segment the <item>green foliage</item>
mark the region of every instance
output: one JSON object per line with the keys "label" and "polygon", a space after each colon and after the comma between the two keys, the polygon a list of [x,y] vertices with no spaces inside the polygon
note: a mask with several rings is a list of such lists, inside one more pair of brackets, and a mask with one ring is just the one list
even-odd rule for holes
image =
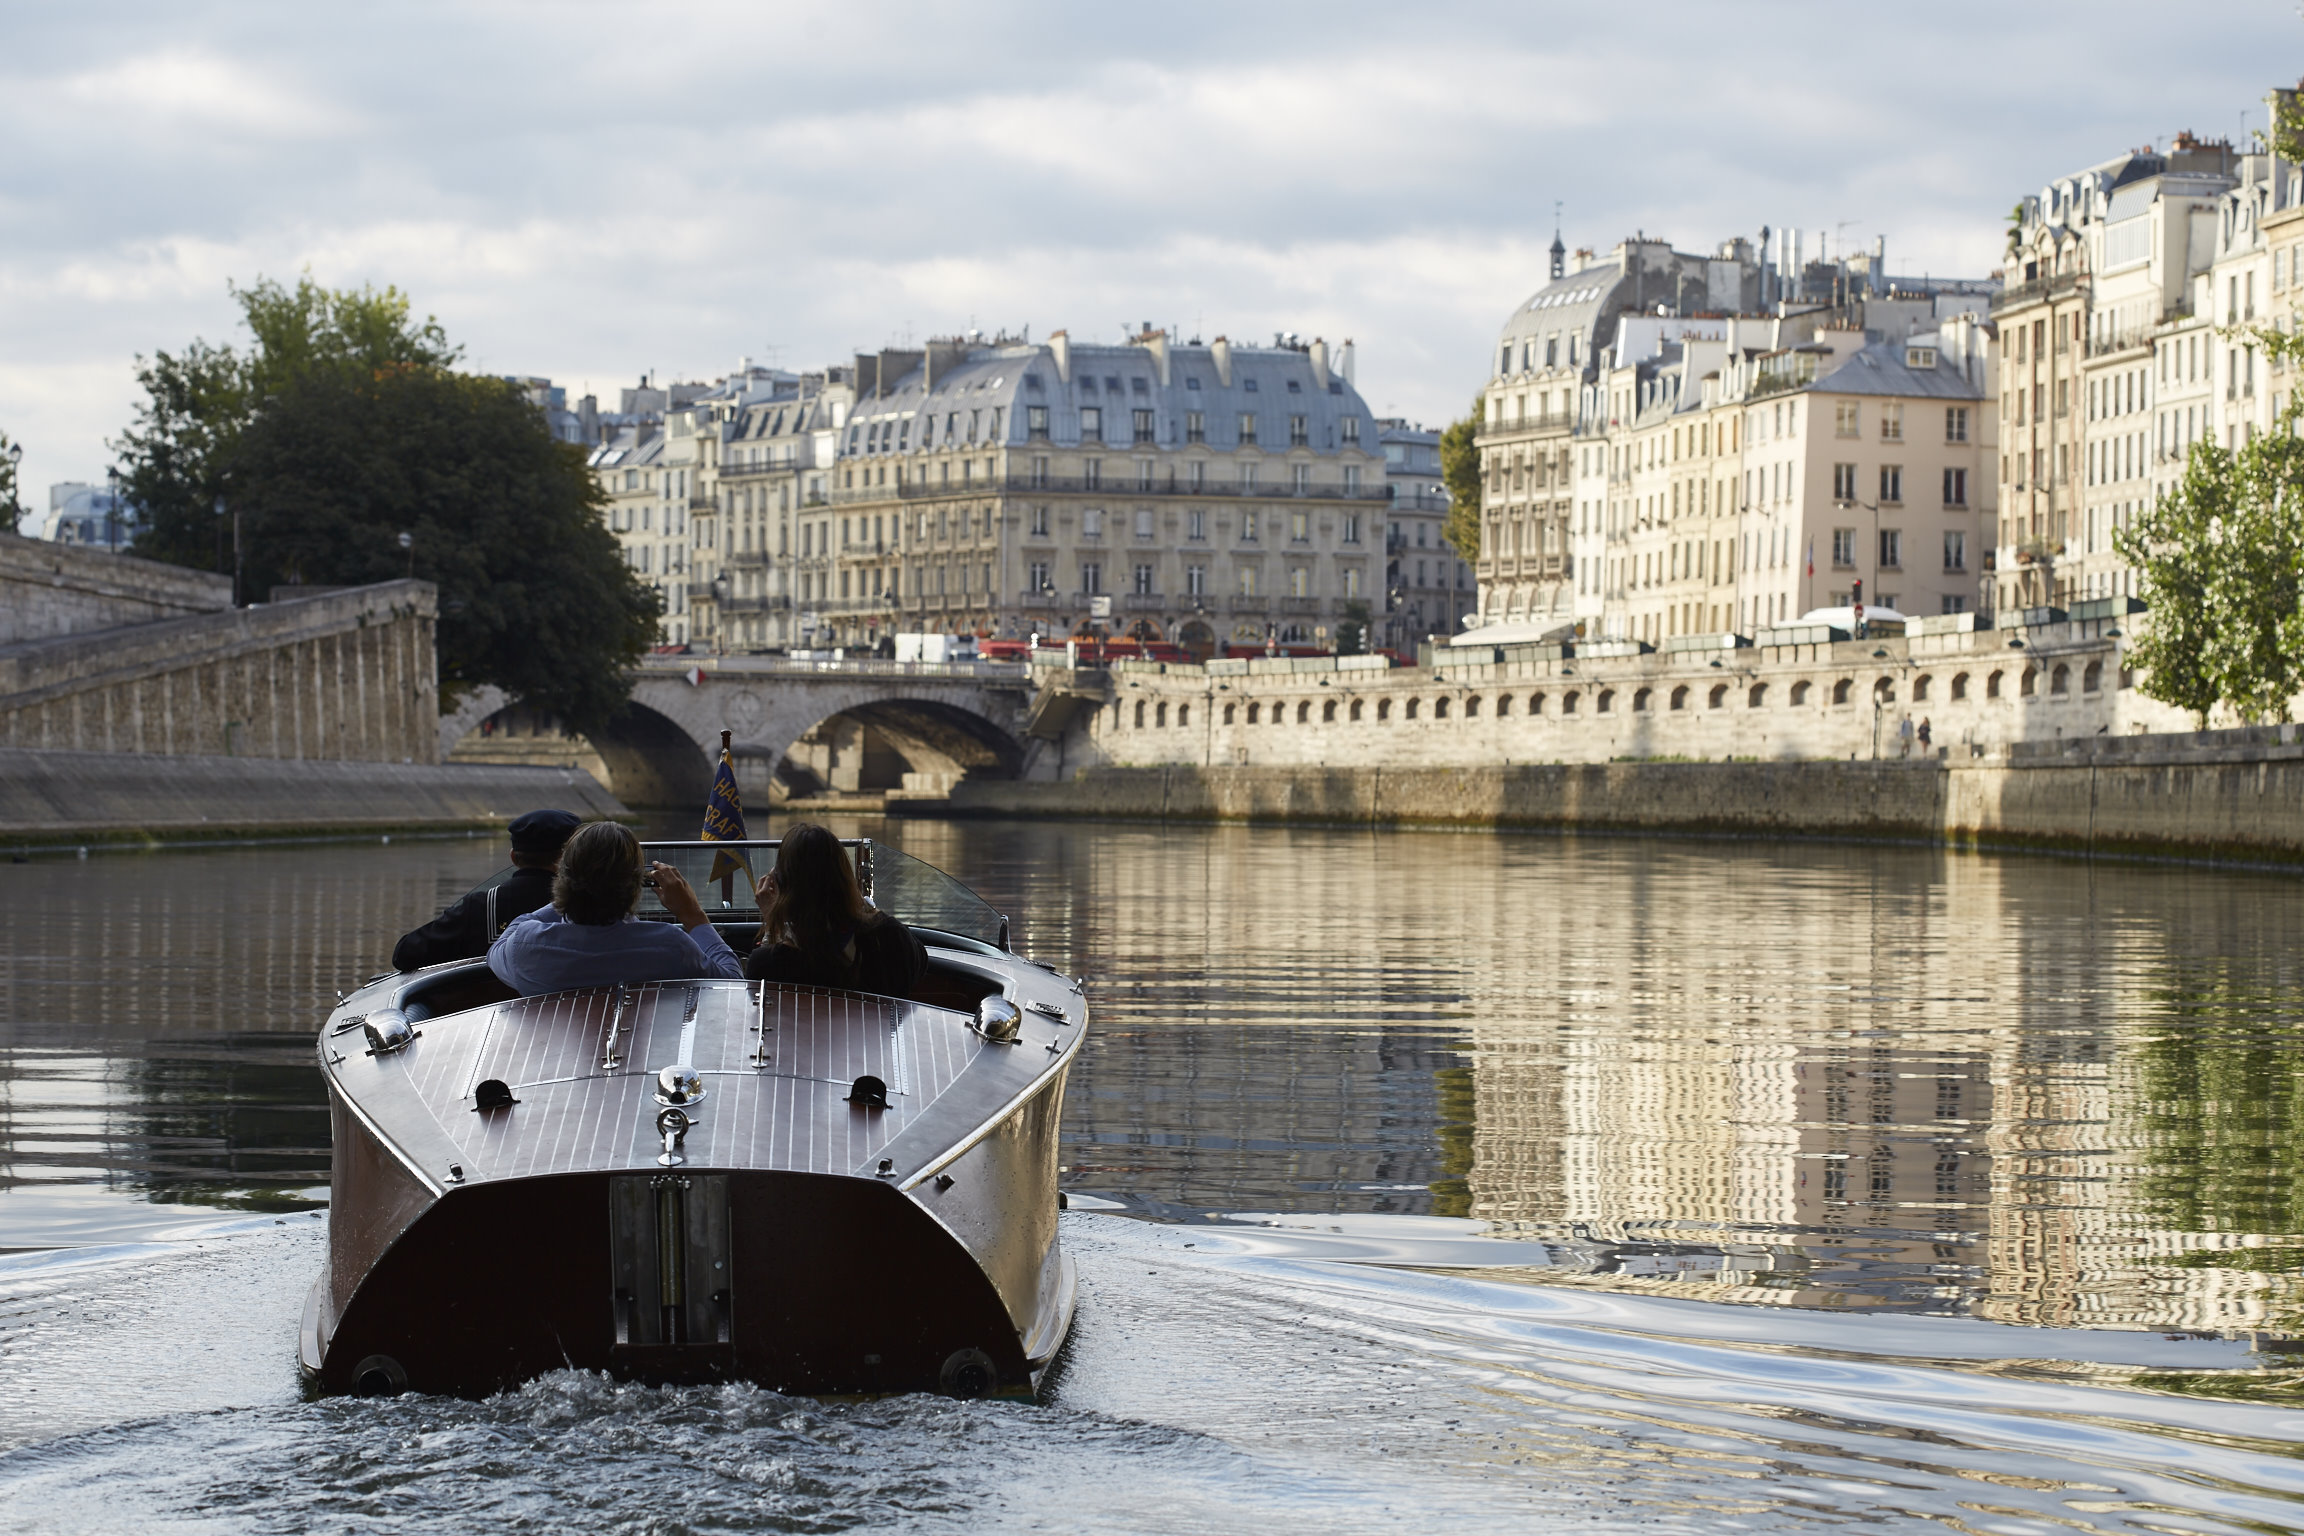
{"label": "green foliage", "polygon": [[652,638],[658,600],[626,567],[599,514],[599,491],[576,448],[552,440],[539,413],[505,382],[450,372],[459,354],[433,319],[417,322],[397,289],[327,290],[305,277],[292,289],[267,280],[233,291],[254,344],[246,351],[202,341],[139,365],[145,397],[119,443],[124,493],[143,513],[137,553],[184,565],[229,570],[231,514],[238,516],[249,595],[280,581],[362,585],[411,572],[397,535],[413,535],[413,575],[438,583],[443,710],[472,686],[491,682],[581,731],[601,723],[626,697],[625,673]]}
{"label": "green foliage", "polygon": [[2008,254],[2013,255],[2019,248],[2024,218],[2024,204],[2020,201],[2013,205],[2007,217],[2008,221],[2006,248]]}
{"label": "green foliage", "polygon": [[234,457],[241,434],[273,398],[309,373],[321,371],[368,377],[396,367],[446,368],[459,357],[434,319],[413,323],[408,299],[393,288],[338,291],[322,288],[306,274],[292,290],[267,279],[231,292],[256,343],[248,353],[198,340],[178,353],[157,352],[149,363],[139,358],[138,380],[146,392],[133,424],[113,446],[120,457],[123,494],[141,513],[137,553],[173,563],[225,570],[230,558],[225,524],[215,513],[217,501],[234,497]]}
{"label": "green foliage", "polygon": [[1451,501],[1442,525],[1442,537],[1464,562],[1475,563],[1479,560],[1482,479],[1477,436],[1485,414],[1482,400],[1476,397],[1467,416],[1450,425],[1441,436],[1440,451],[1442,474]]}
{"label": "green foliage", "polygon": [[2212,533],[2225,502],[2230,473],[2227,453],[2209,439],[2195,443],[2181,482],[2166,497],[2138,512],[2127,527],[2114,533],[2116,549],[2138,571],[2141,593],[2150,617],[2130,646],[2130,662],[2144,671],[2139,686],[2150,696],[2191,713],[2202,729],[2223,691],[2211,659],[2216,557]]}
{"label": "green foliage", "polygon": [[1337,628],[1337,655],[1357,655],[1365,653],[1368,628],[1371,615],[1370,605],[1365,600],[1353,599],[1344,603],[1342,619]]}
{"label": "green foliage", "polygon": [[0,519],[5,519],[5,528],[10,532],[18,531],[26,511],[19,498],[18,468],[9,451],[15,444],[5,431],[0,431]]}
{"label": "green foliage", "polygon": [[[599,512],[600,493],[577,447],[552,440],[529,403],[507,382],[432,369],[404,368],[361,378],[339,369],[309,369],[275,395],[244,431],[233,458],[251,591],[279,581],[365,585],[413,572],[439,585],[442,604],[438,638],[443,702],[477,684],[492,683],[582,732],[603,723],[628,695],[624,675],[654,636],[656,595],[627,569]],[[397,545],[403,530],[413,537],[411,553]]]}

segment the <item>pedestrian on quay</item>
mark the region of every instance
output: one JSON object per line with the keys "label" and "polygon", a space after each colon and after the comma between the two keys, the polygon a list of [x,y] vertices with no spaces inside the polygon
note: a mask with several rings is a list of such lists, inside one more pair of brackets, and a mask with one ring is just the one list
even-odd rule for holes
{"label": "pedestrian on quay", "polygon": [[1917,735],[1923,756],[1930,755],[1932,734],[1930,723],[1927,717],[1923,717],[1919,723]]}
{"label": "pedestrian on quay", "polygon": [[1898,730],[1900,746],[1899,754],[1901,758],[1910,758],[1915,734],[1912,718],[1907,714],[1901,718]]}

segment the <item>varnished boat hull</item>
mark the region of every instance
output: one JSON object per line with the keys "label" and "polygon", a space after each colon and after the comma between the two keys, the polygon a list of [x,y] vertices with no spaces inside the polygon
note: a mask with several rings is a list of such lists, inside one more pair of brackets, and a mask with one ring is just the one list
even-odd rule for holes
{"label": "varnished boat hull", "polygon": [[[590,1369],[652,1383],[742,1381],[797,1394],[1023,1395],[1033,1392],[1069,1328],[1076,1287],[1058,1235],[1057,1140],[1065,1080],[1086,1014],[1075,993],[998,963],[979,970],[1053,1010],[1014,1045],[970,1036],[951,1010],[845,994],[684,983],[469,1006],[425,1018],[419,1037],[386,1054],[357,1050],[358,1008],[405,1007],[429,982],[347,999],[322,1040],[335,1139],[329,1265],[309,1296],[299,1353],[321,1391],[487,1395],[560,1368]],[[653,1067],[673,1055],[697,1060],[709,1088],[677,1164],[658,1163]],[[846,1076],[876,1069],[892,1083],[889,1109],[851,1103]],[[512,1107],[480,1108],[475,1086],[499,1074],[516,1086]],[[1058,997],[1077,1008],[1077,1018],[1056,1020]]]}

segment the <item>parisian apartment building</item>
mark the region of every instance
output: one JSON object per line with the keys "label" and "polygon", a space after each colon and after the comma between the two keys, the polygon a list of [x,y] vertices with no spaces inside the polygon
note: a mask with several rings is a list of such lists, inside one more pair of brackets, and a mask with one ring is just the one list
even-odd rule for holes
{"label": "parisian apartment building", "polygon": [[[1269,346],[1181,342],[1149,326],[1116,344],[968,337],[856,356],[850,365],[803,375],[750,367],[710,385],[673,387],[660,418],[620,428],[590,459],[627,561],[665,596],[664,639],[740,650],[871,646],[900,630],[1048,639],[1093,633],[1175,643],[1204,654],[1226,644],[1331,647],[1348,625],[1382,634],[1387,607],[1418,603],[1437,617],[1472,606],[1470,579],[1442,561],[1436,436],[1399,426],[1401,459],[1431,473],[1411,489],[1396,530],[1383,431],[1352,383],[1352,348],[1282,335]],[[1427,567],[1415,567],[1416,529],[1429,521]]]}
{"label": "parisian apartment building", "polygon": [[1554,243],[1549,279],[1505,324],[1481,402],[1482,506],[1478,620],[1501,640],[1577,636],[1659,644],[1681,637],[1749,633],[1855,600],[1917,616],[1986,608],[1995,490],[1989,281],[1889,277],[1883,250],[1811,256],[1799,231],[1766,232],[1694,254],[1639,236],[1601,257]]}
{"label": "parisian apartment building", "polygon": [[2182,133],[2164,150],[2132,150],[2056,180],[2021,200],[2011,233],[2003,291],[1993,307],[2001,342],[1997,396],[2001,420],[1999,604],[2013,609],[2135,597],[2137,574],[2119,555],[2114,538],[2142,510],[2178,484],[2191,444],[2206,439],[2234,449],[2272,423],[2297,382],[2247,338],[2250,325],[2288,325],[2304,295],[2304,170],[2268,151]]}

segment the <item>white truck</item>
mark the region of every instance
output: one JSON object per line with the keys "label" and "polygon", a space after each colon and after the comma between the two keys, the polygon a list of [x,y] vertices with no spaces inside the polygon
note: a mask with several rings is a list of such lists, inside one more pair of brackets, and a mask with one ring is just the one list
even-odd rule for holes
{"label": "white truck", "polygon": [[896,660],[900,662],[949,662],[972,661],[977,658],[976,643],[974,636],[915,633],[899,633],[894,636]]}

